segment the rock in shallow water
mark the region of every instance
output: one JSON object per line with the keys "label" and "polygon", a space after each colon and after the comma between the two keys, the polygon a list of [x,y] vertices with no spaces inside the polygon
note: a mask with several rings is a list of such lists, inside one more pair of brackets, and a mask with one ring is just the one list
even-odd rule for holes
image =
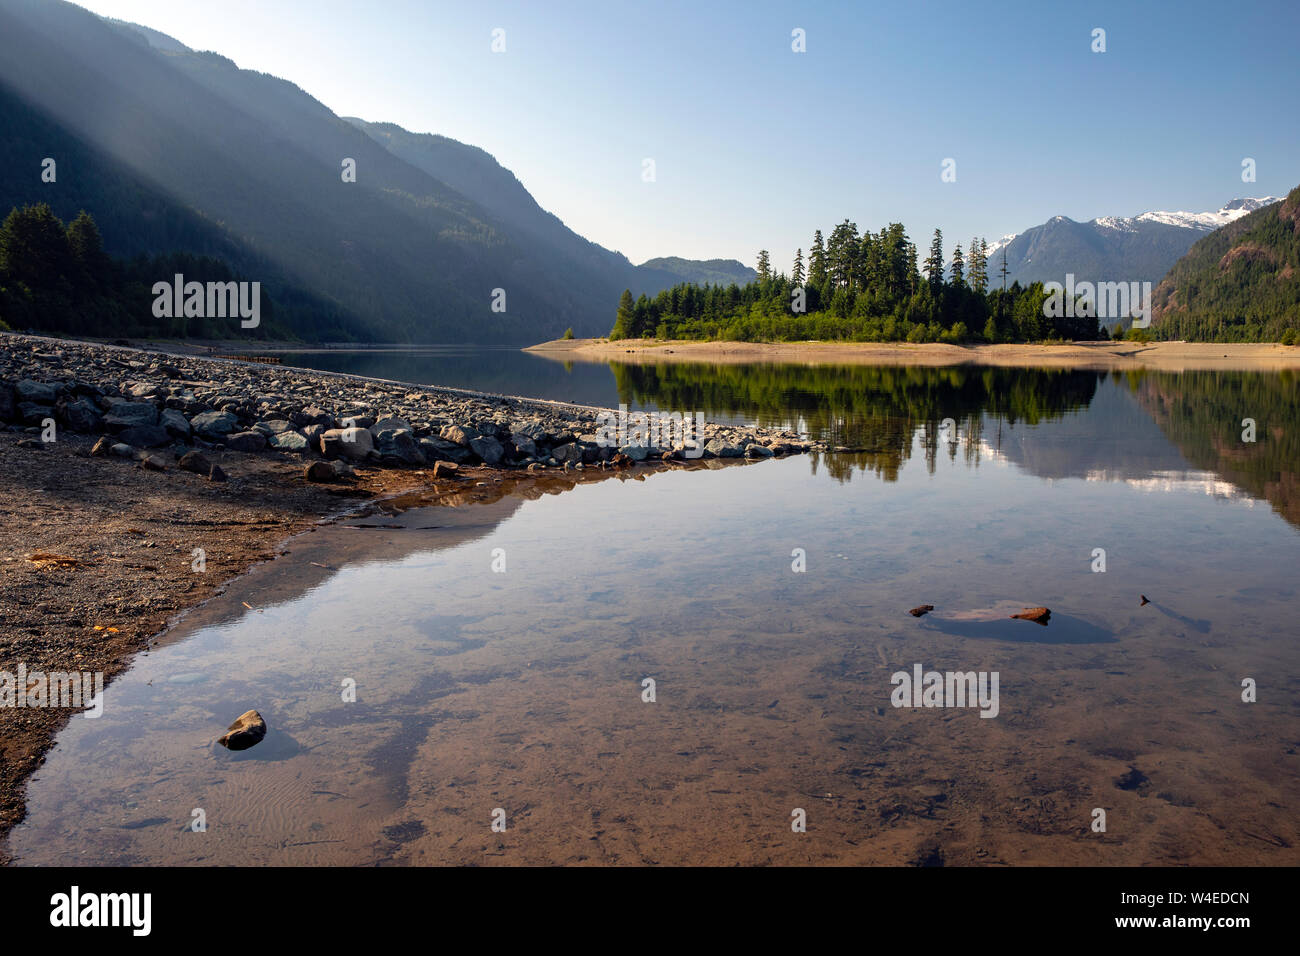
{"label": "rock in shallow water", "polygon": [[1046,627],[1048,623],[1051,615],[1050,610],[1044,607],[1039,607],[1035,608],[1028,608],[1019,613],[1011,615],[1011,619],[1017,619],[1028,620]]}
{"label": "rock in shallow water", "polygon": [[249,710],[236,719],[229,727],[227,733],[218,739],[218,743],[232,751],[240,751],[250,748],[263,740],[267,732],[267,726],[261,715],[255,710]]}

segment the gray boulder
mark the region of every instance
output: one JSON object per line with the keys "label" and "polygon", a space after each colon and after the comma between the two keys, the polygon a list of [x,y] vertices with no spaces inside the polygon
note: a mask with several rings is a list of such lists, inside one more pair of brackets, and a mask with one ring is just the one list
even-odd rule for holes
{"label": "gray boulder", "polygon": [[365,460],[374,448],[374,440],[368,429],[355,427],[346,429],[328,429],[320,435],[320,449],[327,458],[345,457],[355,461]]}
{"label": "gray boulder", "polygon": [[389,430],[393,431],[398,430],[414,431],[410,423],[400,418],[394,417],[386,417],[368,426],[373,436],[377,439],[382,431]]}
{"label": "gray boulder", "polygon": [[17,417],[24,425],[41,427],[46,419],[53,419],[54,411],[52,407],[28,402],[19,402],[17,408]]}
{"label": "gray boulder", "polygon": [[545,425],[539,421],[529,421],[514,424],[511,428],[512,436],[530,439],[535,443],[544,440],[550,435]]}
{"label": "gray boulder", "polygon": [[315,406],[308,406],[290,416],[292,423],[300,428],[312,425],[319,425],[328,430],[333,428],[337,425],[334,416],[325,410]]}
{"label": "gray boulder", "polygon": [[129,427],[141,425],[156,425],[158,421],[158,409],[150,402],[116,402],[110,408],[103,421],[104,427],[111,432],[117,432]]}
{"label": "gray boulder", "polygon": [[511,438],[511,442],[520,456],[527,456],[534,457],[537,453],[537,447],[534,439],[525,434],[518,432],[512,432]]}
{"label": "gray boulder", "polygon": [[293,430],[293,424],[289,421],[282,418],[259,422],[254,425],[254,429],[260,431],[269,438],[274,435],[279,434]]}
{"label": "gray boulder", "polygon": [[504,448],[500,441],[493,437],[477,437],[470,440],[470,446],[473,452],[481,458],[486,465],[495,466],[500,464],[504,456]]}
{"label": "gray boulder", "polygon": [[238,419],[228,412],[220,411],[208,411],[195,416],[189,421],[195,433],[211,441],[219,440],[233,433],[238,427]]}
{"label": "gray boulder", "polygon": [[309,450],[310,446],[306,437],[298,432],[290,430],[272,434],[268,440],[270,447],[278,450],[303,454]]}
{"label": "gray boulder", "polygon": [[426,461],[445,461],[462,464],[468,463],[473,457],[473,452],[468,448],[458,445],[454,442],[435,436],[419,439],[417,443],[425,457]]}
{"label": "gray boulder", "polygon": [[58,399],[59,386],[51,383],[38,382],[31,380],[19,380],[15,386],[17,401],[43,405],[51,405]]}
{"label": "gray boulder", "polygon": [[478,431],[470,427],[452,424],[445,426],[439,431],[439,437],[464,447],[469,447],[472,439],[479,436]]}
{"label": "gray boulder", "polygon": [[188,440],[192,431],[190,423],[180,411],[171,408],[163,409],[158,422],[169,434],[179,439]]}
{"label": "gray boulder", "polygon": [[62,409],[62,419],[68,428],[77,432],[90,433],[99,431],[102,423],[102,418],[96,406],[85,398],[66,404]]}
{"label": "gray boulder", "polygon": [[251,430],[229,434],[225,440],[226,446],[232,450],[244,452],[259,452],[265,450],[267,446],[267,439],[260,431]]}
{"label": "gray boulder", "polygon": [[704,447],[705,455],[722,458],[740,457],[744,454],[742,447],[719,437],[711,439]]}
{"label": "gray boulder", "polygon": [[129,427],[119,432],[116,437],[122,442],[126,443],[138,448],[156,448],[170,443],[173,439],[166,429],[158,425],[147,425],[143,424]]}
{"label": "gray boulder", "polygon": [[426,460],[411,430],[407,428],[384,428],[375,433],[375,451],[382,463],[394,465],[424,466]]}

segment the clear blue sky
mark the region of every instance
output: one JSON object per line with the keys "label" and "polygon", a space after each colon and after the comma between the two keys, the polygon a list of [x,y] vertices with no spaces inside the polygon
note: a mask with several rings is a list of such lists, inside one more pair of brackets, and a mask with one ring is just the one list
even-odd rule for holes
{"label": "clear blue sky", "polygon": [[[245,67],[290,79],[336,112],[442,134],[484,148],[518,176],[539,202],[579,233],[638,262],[659,255],[736,258],[752,265],[759,247],[772,250],[774,265],[788,270],[793,250],[847,216],[866,229],[901,220],[922,250],[936,225],[944,230],[946,245],[1023,230],[1059,213],[1080,220],[1152,210],[1209,211],[1238,196],[1283,195],[1300,181],[1300,131],[1295,98],[1300,86],[1300,2],[1060,2],[924,3],[480,2],[447,3],[424,0],[83,0],[91,11],[152,26],[194,48],[215,50]],[[1257,160],[1257,183],[1241,182],[1242,158]],[[807,53],[791,52],[791,30],[806,30]],[[940,182],[941,161],[956,159],[956,183]],[[491,52],[491,30],[505,29],[506,53]],[[1090,51],[1095,27],[1106,29],[1106,53]],[[642,182],[642,159],[655,159],[657,182]]]}

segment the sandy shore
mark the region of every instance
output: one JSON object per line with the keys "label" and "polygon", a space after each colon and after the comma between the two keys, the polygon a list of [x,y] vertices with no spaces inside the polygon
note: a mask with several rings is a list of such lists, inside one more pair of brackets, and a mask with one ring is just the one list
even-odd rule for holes
{"label": "sandy shore", "polygon": [[764,343],[638,340],[575,339],[550,341],[526,348],[528,352],[567,361],[654,363],[666,362],[838,364],[944,366],[966,364],[1028,367],[1063,367],[1108,369],[1149,368],[1167,371],[1210,369],[1262,370],[1300,368],[1300,347],[1250,343],[1226,344],[1175,342],[1137,343],[1133,342],[1071,343],[1056,345],[1017,344],[964,346],[938,344],[812,342],[794,343]]}

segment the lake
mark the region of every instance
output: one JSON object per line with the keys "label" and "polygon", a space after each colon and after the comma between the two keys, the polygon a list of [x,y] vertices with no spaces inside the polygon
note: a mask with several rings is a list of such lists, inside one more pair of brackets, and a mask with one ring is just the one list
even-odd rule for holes
{"label": "lake", "polygon": [[[294,352],[284,364],[600,405],[705,412],[710,419],[792,426],[845,452],[578,480],[557,476],[516,495],[508,486],[468,489],[461,504],[433,509],[414,496],[292,540],[288,557],[258,568],[189,616],[108,688],[101,719],[74,717],[29,785],[27,820],[12,832],[9,848],[19,864],[1046,864],[1299,864],[1300,656],[1294,629],[1300,549],[1300,454],[1292,373],[1123,373],[1036,369],[572,364],[509,350],[432,349],[415,352]],[[916,669],[997,676],[998,706],[899,706],[896,676]],[[239,754],[212,745],[231,719],[253,707],[268,719],[267,740]],[[1046,626],[1010,615],[1037,606],[1052,611]]]}

